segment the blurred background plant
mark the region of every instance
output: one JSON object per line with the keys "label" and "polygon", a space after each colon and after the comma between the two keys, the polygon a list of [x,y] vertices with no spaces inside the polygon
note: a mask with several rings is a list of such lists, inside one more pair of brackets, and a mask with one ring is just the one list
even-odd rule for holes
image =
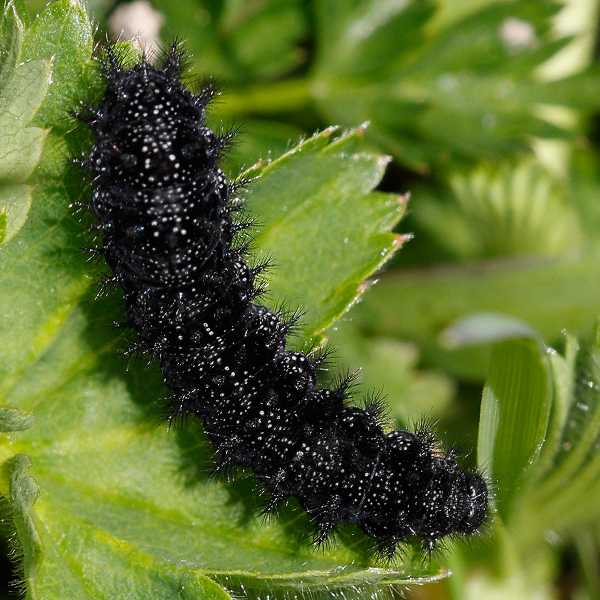
{"label": "blurred background plant", "polygon": [[[595,325],[600,313],[600,71],[598,63],[599,0],[503,0],[226,0],[160,0],[123,3],[89,0],[88,7],[103,35],[122,40],[140,34],[144,45],[158,47],[175,35],[188,43],[196,73],[218,76],[225,91],[212,118],[215,125],[242,129],[225,169],[232,175],[262,159],[275,159],[299,139],[333,124],[351,128],[368,121],[366,140],[372,150],[393,156],[380,190],[412,193],[408,215],[398,230],[415,234],[355,308],[326,333],[343,363],[359,368],[366,388],[384,389],[394,418],[404,425],[427,415],[474,453],[479,429],[479,461],[496,483],[496,517],[489,534],[468,544],[452,546],[443,558],[455,575],[405,592],[412,598],[600,598],[600,353]],[[33,16],[46,3],[30,1],[26,9]],[[478,415],[484,386],[482,420]]]}

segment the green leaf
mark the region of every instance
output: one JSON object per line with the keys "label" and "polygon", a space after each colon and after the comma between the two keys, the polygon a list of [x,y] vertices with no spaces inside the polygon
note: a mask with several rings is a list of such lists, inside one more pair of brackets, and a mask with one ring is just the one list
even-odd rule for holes
{"label": "green leaf", "polygon": [[[357,150],[364,129],[351,130],[328,144],[333,128],[314,136],[273,162],[260,166],[246,174],[258,178],[252,186],[253,209],[263,221],[255,243],[263,257],[274,256],[276,266],[269,277],[270,305],[275,306],[283,300],[292,306],[300,305],[309,311],[303,320],[304,340],[324,330],[356,301],[364,290],[363,280],[386,262],[401,244],[403,238],[388,232],[403,216],[407,199],[370,191],[380,182],[389,159]],[[299,257],[310,257],[301,261]]]}
{"label": "green leaf", "polygon": [[[88,86],[81,76],[90,56],[92,46],[91,27],[80,4],[64,0],[47,8],[38,18],[30,31],[24,32],[23,20],[16,11],[14,2],[7,4],[0,25],[1,40],[0,85],[0,211],[3,215],[2,243],[6,243],[18,232],[25,222],[32,202],[33,181],[44,182],[51,173],[42,173],[48,164],[40,165],[43,160],[42,150],[48,134],[44,127],[62,124],[72,128],[73,122],[68,110],[75,108],[74,98],[83,98]],[[64,150],[62,157],[54,156],[54,178],[56,178],[56,163],[63,164],[66,159]]]}
{"label": "green leaf", "polygon": [[549,34],[553,33],[550,19],[560,10],[561,4],[552,1],[536,2],[529,0],[517,0],[509,3],[494,2],[441,30],[438,35],[430,39],[424,52],[419,54],[409,66],[413,72],[428,75],[460,71],[466,68],[482,74],[496,69],[509,72],[521,71],[527,75],[532,67],[547,60],[544,50],[548,41]]}
{"label": "green leaf", "polygon": [[63,128],[67,130],[73,128],[76,123],[70,113],[78,106],[78,102],[89,100],[90,72],[90,59],[93,48],[92,26],[83,5],[77,0],[61,0],[51,5],[37,17],[25,38],[22,51],[22,61],[52,60],[52,80],[44,103],[36,116],[36,124]]}
{"label": "green leaf", "polygon": [[24,413],[18,410],[9,408],[0,407],[0,432],[22,431],[23,430],[28,429],[33,426],[35,420],[33,414],[29,413]]}
{"label": "green leaf", "polygon": [[24,35],[24,25],[15,7],[15,3],[10,2],[5,5],[0,24],[0,89],[4,88],[18,64]]}
{"label": "green leaf", "polygon": [[2,209],[0,209],[0,245],[3,243],[6,235],[7,223],[6,210]]}
{"label": "green leaf", "polygon": [[[434,3],[414,0],[399,3],[389,0],[348,1],[322,0],[315,3],[315,49],[310,66],[299,74],[269,83],[251,82],[264,74],[254,61],[257,56],[268,65],[263,51],[271,39],[278,46],[285,30],[300,32],[299,19],[291,2],[280,5],[274,0],[255,9],[267,13],[274,7],[291,12],[284,28],[261,23],[258,35],[243,35],[246,25],[240,25],[256,5],[248,2],[226,2],[227,10],[220,10],[221,5],[197,4],[162,2],[170,30],[187,31],[193,53],[202,72],[223,74],[230,82],[222,113],[236,120],[260,115],[285,122],[334,124],[350,127],[369,120],[368,140],[414,170],[425,172],[434,164],[446,164],[453,159],[479,160],[531,149],[533,137],[571,139],[580,134],[579,117],[592,114],[599,106],[600,84],[594,67],[562,79],[544,81],[538,70],[574,40],[569,37],[558,38],[552,23],[561,4],[552,1],[522,0],[492,3],[445,27],[435,27]],[[232,14],[233,29],[223,28]],[[190,13],[201,20],[200,28],[190,17]],[[235,44],[243,39],[243,50]],[[285,49],[279,56],[290,56]]]}
{"label": "green leaf", "polygon": [[[53,537],[52,522],[45,518],[46,499],[39,498],[39,491],[33,479],[28,472],[31,462],[26,455],[20,454],[5,462],[4,469],[10,481],[10,495],[14,521],[22,545],[24,582],[29,597],[83,599],[113,597],[116,593],[119,597],[138,598],[162,598],[176,595],[181,598],[226,600],[231,598],[219,585],[201,573],[149,559],[136,553],[135,549],[125,544],[116,544],[114,539],[97,531],[95,536],[89,536],[89,530],[83,525],[80,531],[65,531],[64,535],[69,535],[70,539],[60,541]],[[87,533],[89,543],[84,552],[89,552],[86,573],[82,573],[77,564],[68,560],[68,549],[82,551],[81,542]],[[99,576],[106,567],[110,560],[110,576],[103,578]],[[123,578],[124,571],[128,577]]]}
{"label": "green leaf", "polygon": [[175,32],[186,41],[198,70],[205,75],[225,77],[228,81],[245,80],[249,78],[271,78],[284,74],[300,65],[307,56],[297,45],[306,36],[308,24],[305,8],[300,0],[269,0],[257,3],[246,0],[229,0],[219,3],[196,0],[173,2],[166,0],[156,0],[155,5],[166,17],[166,39]]}
{"label": "green leaf", "polygon": [[574,149],[570,167],[569,180],[570,184],[568,198],[570,202],[579,215],[579,220],[587,238],[587,245],[596,251],[600,246],[600,204],[598,200],[600,188],[600,157],[597,151],[591,148],[584,149]]}
{"label": "green leaf", "polygon": [[500,314],[490,313],[475,313],[460,319],[451,325],[440,334],[440,345],[450,350],[466,346],[497,342],[509,339],[536,337],[537,333],[525,323],[515,318]]}
{"label": "green leaf", "polygon": [[[300,128],[275,121],[255,120],[247,119],[235,140],[233,148],[225,157],[225,169],[230,176],[235,178],[242,170],[246,170],[258,160],[269,161],[279,157],[295,145],[297,141],[303,137],[303,132]],[[210,126],[217,131],[220,127],[220,119],[211,119]],[[223,100],[227,103],[227,95],[225,94]]]}
{"label": "green leaf", "polygon": [[4,475],[9,479],[9,494],[15,527],[23,549],[23,571],[28,580],[35,578],[44,557],[44,548],[31,509],[39,493],[36,484],[26,471],[31,464],[30,458],[23,454],[17,454],[3,464]]}
{"label": "green leaf", "polygon": [[496,483],[495,500],[497,509],[504,522],[509,522],[511,512],[539,455],[546,433],[552,404],[553,388],[551,367],[545,349],[536,339],[521,339],[498,343],[493,346],[488,376],[483,392],[478,447],[478,461],[481,467],[489,471],[492,478]]}
{"label": "green leaf", "polygon": [[0,211],[2,215],[2,230],[1,243],[7,242],[19,231],[26,219],[31,203],[32,187],[23,183],[29,179],[40,159],[46,133],[41,127],[32,127],[31,123],[46,97],[51,77],[51,66],[48,60],[22,61],[21,51],[24,37],[24,28],[12,2],[6,5],[0,24],[0,138]]}
{"label": "green leaf", "polygon": [[0,101],[0,142],[2,143],[0,157],[0,179],[10,182],[22,182],[31,175],[40,157],[45,133],[41,128],[28,126],[40,108],[47,95],[51,72],[49,61],[36,60],[24,63],[18,67],[3,89]]}
{"label": "green leaf", "polygon": [[556,40],[550,20],[560,7],[559,3],[522,0],[495,3],[427,37],[427,22],[432,13],[428,2],[385,2],[347,3],[340,9],[333,0],[322,0],[318,4],[319,50],[310,89],[319,110],[326,120],[344,125],[369,120],[372,124],[368,137],[405,164],[422,171],[433,162],[447,162],[453,157],[479,158],[527,149],[530,145],[530,137],[571,137],[574,131],[541,118],[536,105],[553,104],[591,111],[597,106],[600,93],[598,80],[591,71],[573,76],[573,86],[567,79],[545,84],[534,71],[568,43],[570,38]]}
{"label": "green leaf", "polygon": [[[366,597],[377,598],[381,596],[381,591],[386,589],[387,585],[400,583],[390,573],[387,569],[372,568],[354,572],[350,569],[343,567],[325,572],[314,571],[305,573],[268,577],[252,577],[242,573],[216,577],[228,590],[233,586],[235,590],[242,590],[245,596],[258,600],[267,596],[278,598],[299,597],[309,596],[319,600],[333,597],[337,598],[359,600]],[[445,573],[438,576],[427,577],[421,580],[417,577],[408,579],[406,583],[419,584],[434,582],[444,578]],[[391,594],[394,588],[389,588]]]}
{"label": "green leaf", "polygon": [[426,415],[432,420],[439,418],[451,404],[456,392],[454,382],[442,372],[433,370],[417,369],[420,356],[416,345],[402,342],[385,336],[369,337],[360,334],[352,319],[352,311],[348,316],[339,320],[327,330],[326,335],[330,347],[334,348],[337,362],[360,375],[361,387],[371,393],[385,395],[385,401],[391,418],[403,426],[417,423]]}
{"label": "green leaf", "polygon": [[[2,286],[0,309],[3,315],[0,330],[4,342],[0,351],[0,395],[4,394],[52,340],[89,284],[82,258],[77,254],[82,242],[80,235],[81,227],[67,209],[68,203],[81,200],[83,170],[67,163],[70,155],[67,145],[75,142],[82,143],[81,132],[70,133],[63,138],[56,127],[46,137],[43,151],[32,177],[37,184],[33,192],[33,205],[19,236],[0,248],[0,279]],[[40,55],[18,66],[10,81],[15,91],[12,97],[25,97],[19,109],[30,120],[38,109],[31,101],[36,97],[48,117],[55,116],[57,123],[63,122],[69,110],[77,108],[77,101],[71,96],[70,105],[66,105],[68,95],[61,86],[80,91],[83,84],[72,85],[73,72],[67,77],[66,64],[73,66],[72,57],[78,57],[77,64],[90,60],[91,45],[84,61],[80,44],[88,39],[91,27],[78,3],[63,1],[50,5],[40,16],[41,24],[35,23],[33,29],[25,34],[26,43],[40,51]],[[7,237],[13,235],[24,222],[29,201],[30,186],[5,185],[0,188],[0,196],[12,214],[7,211]],[[46,73],[49,58],[41,50],[57,52],[52,58],[53,67],[53,99],[49,106],[47,99],[23,73]],[[55,35],[54,46],[42,37]],[[69,32],[72,36],[58,44],[64,32]],[[85,67],[81,66],[78,78],[83,79]],[[48,81],[43,85],[36,79],[38,87],[47,89]],[[78,33],[71,23],[77,23],[82,31]],[[48,121],[46,126],[55,126],[55,121]],[[63,53],[72,58],[65,60]]]}
{"label": "green leaf", "polygon": [[231,0],[225,4],[222,20],[222,30],[230,35],[231,49],[237,60],[238,68],[243,69],[257,77],[274,77],[285,73],[302,63],[306,55],[296,46],[306,34],[307,24],[302,4],[296,0],[271,0],[260,5],[246,0]]}
{"label": "green leaf", "polygon": [[[325,552],[315,552],[305,535],[311,523],[298,506],[267,525],[253,517],[260,503],[255,491],[256,483],[250,476],[230,483],[216,483],[207,477],[212,449],[196,423],[169,434],[164,427],[157,429],[159,406],[164,395],[159,374],[134,364],[129,368],[115,352],[109,324],[122,311],[114,301],[94,301],[90,292],[82,303],[71,306],[70,315],[53,334],[50,346],[38,349],[33,363],[28,364],[6,392],[5,401],[10,407],[35,413],[36,425],[0,447],[3,456],[26,451],[34,464],[29,471],[42,496],[30,511],[46,553],[35,575],[26,570],[26,582],[32,594],[74,598],[83,597],[84,587],[92,597],[104,597],[115,589],[131,589],[132,597],[161,597],[176,593],[183,576],[205,576],[227,585],[227,589],[301,588],[305,579],[318,588],[351,588],[363,582],[415,581],[442,573],[436,563],[423,564],[419,556],[406,555],[401,568],[374,569],[368,543],[357,543],[355,530],[344,531],[338,546]],[[35,252],[31,263],[21,264],[20,272],[38,271]],[[323,153],[327,140],[317,138]],[[58,225],[70,229],[70,219]],[[260,190],[252,195],[260,203]],[[334,204],[323,209],[336,212]],[[329,239],[320,244],[331,247]]]}
{"label": "green leaf", "polygon": [[[261,504],[252,475],[229,482],[215,482],[208,477],[213,450],[196,422],[170,433],[158,427],[165,393],[158,371],[134,363],[128,367],[116,351],[110,323],[123,317],[119,300],[94,300],[79,251],[85,226],[73,217],[69,205],[90,191],[78,168],[65,162],[71,147],[80,148],[87,142],[81,134],[61,136],[60,106],[76,102],[64,89],[73,83],[65,66],[52,102],[44,105],[44,119],[56,118],[57,126],[48,137],[36,175],[39,181],[29,217],[17,236],[1,249],[0,272],[3,346],[0,351],[1,384],[7,427],[24,429],[0,441],[0,457],[4,460],[10,482],[6,492],[17,509],[14,522],[24,551],[25,584],[31,597],[90,598],[129,594],[132,598],[185,596],[227,598],[223,585],[238,596],[245,590],[278,590],[292,594],[315,589],[347,595],[354,588],[375,593],[379,586],[394,582],[419,582],[446,574],[434,560],[424,564],[419,553],[408,549],[397,563],[376,568],[370,545],[353,526],[342,528],[338,545],[317,553],[306,536],[311,526],[307,515],[293,502],[270,524],[254,517]],[[273,163],[256,166],[250,198],[266,232],[256,244],[275,254],[281,272],[270,276],[273,303],[297,293],[311,316],[305,327],[305,337],[315,337],[358,295],[362,281],[398,247],[397,236],[388,232],[402,215],[406,201],[372,190],[379,182],[388,159],[362,151],[359,129],[331,141],[331,129],[308,140]],[[77,64],[82,78],[88,77],[87,62],[60,37],[60,24],[66,22],[66,4],[53,4],[32,31],[55,31],[57,40],[55,65]],[[88,23],[75,11],[85,42]],[[97,94],[102,85],[91,76],[92,87],[86,94]],[[35,415],[35,425],[29,420],[18,422],[18,415]],[[341,213],[347,213],[348,224],[339,224]],[[323,272],[331,262],[334,266],[325,278]],[[71,64],[61,54],[71,55]]]}
{"label": "green leaf", "polygon": [[25,222],[31,205],[32,197],[32,186],[28,185],[0,185],[0,196],[1,224],[2,234],[0,239],[0,243],[4,243],[10,240],[19,230]]}
{"label": "green leaf", "polygon": [[440,345],[440,335],[454,322],[473,313],[494,313],[512,316],[526,323],[539,332],[548,345],[563,339],[562,330],[566,329],[576,335],[589,333],[590,325],[600,312],[600,258],[594,254],[552,259],[526,259],[507,261],[478,262],[424,269],[412,269],[383,275],[380,281],[353,311],[353,316],[368,332],[414,341],[420,346],[425,363],[440,366],[456,376],[477,381],[484,380],[489,358],[489,348],[464,348],[450,351]]}
{"label": "green leaf", "polygon": [[557,455],[561,450],[562,441],[575,391],[577,375],[576,370],[577,357],[579,350],[577,339],[566,333],[566,344],[564,357],[550,348],[548,355],[551,362],[554,384],[554,395],[550,423],[542,451],[540,463],[537,469],[538,473],[547,473],[552,467]]}
{"label": "green leaf", "polygon": [[[566,187],[551,176],[547,171],[531,158],[510,160],[495,164],[484,163],[468,170],[455,169],[448,176],[448,187],[437,193],[435,199],[427,197],[433,193],[426,190],[424,199],[419,192],[413,193],[416,200],[413,210],[415,222],[435,239],[436,243],[446,248],[457,258],[479,258],[489,256],[560,254],[580,249],[584,242],[583,229],[575,209],[568,200]],[[461,235],[448,235],[457,228]]]}
{"label": "green leaf", "polygon": [[597,450],[600,436],[600,335],[597,327],[593,340],[581,343],[578,349],[572,341],[566,359],[566,364],[558,375],[566,389],[561,393],[561,404],[557,412],[553,435],[548,439],[544,464],[532,486],[531,492],[527,496],[520,520],[531,538],[550,527],[557,531],[570,530],[598,519],[600,515],[597,499],[600,492],[599,476],[600,472],[600,455]]}
{"label": "green leaf", "polygon": [[404,54],[424,42],[425,34],[424,26],[434,12],[434,7],[429,1],[413,2],[396,2],[392,0],[338,3],[333,0],[322,0],[316,3],[320,45],[316,63],[329,74],[339,74],[345,78],[349,76],[362,76],[369,79],[374,71],[379,75],[391,70],[396,64],[404,59]]}
{"label": "green leaf", "polygon": [[34,201],[28,220],[18,236],[0,249],[0,279],[2,286],[0,297],[0,309],[3,315],[0,328],[3,343],[0,349],[0,394],[4,394],[52,340],[89,284],[82,257],[77,254],[82,242],[79,236],[81,226],[72,216],[68,216],[68,199],[64,195],[65,187],[72,185],[77,175],[81,186],[81,170],[72,167],[62,172],[60,179],[40,184],[34,191]]}

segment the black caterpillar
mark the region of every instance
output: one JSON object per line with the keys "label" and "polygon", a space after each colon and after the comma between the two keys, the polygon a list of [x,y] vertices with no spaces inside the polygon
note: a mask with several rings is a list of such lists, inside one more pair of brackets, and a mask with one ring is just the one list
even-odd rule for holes
{"label": "black caterpillar", "polygon": [[195,95],[182,84],[182,51],[176,43],[156,65],[145,57],[128,69],[114,47],[106,50],[107,59],[103,64],[108,87],[98,106],[77,116],[88,124],[97,140],[83,164],[93,177],[92,207],[103,242],[96,252],[104,256],[113,274],[111,280],[123,287],[129,326],[138,334],[131,351],[145,352],[157,359],[172,396],[171,416],[175,418],[192,413],[201,419],[219,457],[219,468],[238,465],[252,469],[271,496],[270,509],[285,497],[296,497],[315,523],[317,542],[323,542],[341,521],[356,523],[363,532],[376,540],[379,550],[392,557],[398,543],[412,535],[422,538],[429,552],[443,536],[476,533],[486,518],[489,491],[479,472],[463,470],[455,460],[456,451],[443,451],[426,426],[415,432],[400,430],[385,433],[379,422],[380,407],[373,401],[365,409],[347,405],[349,378],[332,389],[317,386],[318,357],[286,350],[286,338],[297,317],[286,318],[254,303],[263,291],[255,279],[267,264],[250,268],[245,257],[249,248],[235,236],[250,225],[231,218],[243,206],[236,194],[239,185],[229,183],[217,163],[233,134],[220,137],[204,125],[206,107],[216,91],[210,85]]}

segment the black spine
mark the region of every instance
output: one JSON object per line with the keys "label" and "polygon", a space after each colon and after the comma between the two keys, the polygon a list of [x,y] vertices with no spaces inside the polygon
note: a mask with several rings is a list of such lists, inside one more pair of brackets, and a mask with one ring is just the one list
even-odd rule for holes
{"label": "black spine", "polygon": [[166,385],[173,393],[172,417],[193,413],[200,418],[220,458],[221,466],[236,465],[251,468],[276,502],[285,497],[296,497],[318,526],[317,540],[323,540],[341,520],[355,523],[391,556],[399,542],[411,534],[423,538],[430,551],[443,536],[477,532],[485,518],[489,492],[479,472],[462,470],[451,451],[443,452],[425,427],[414,433],[402,430],[385,433],[379,423],[376,404],[364,409],[346,405],[347,381],[332,389],[316,386],[317,358],[285,349],[291,322],[253,302],[261,293],[242,250],[233,243],[238,229],[231,216],[242,205],[217,163],[228,138],[218,136],[204,125],[206,107],[213,94],[210,86],[198,95],[186,90],[181,80],[182,51],[175,44],[156,67],[145,58],[127,70],[113,48],[108,48],[105,67],[107,90],[99,105],[84,117],[97,139],[85,164],[94,179],[92,206],[103,236],[101,252],[124,291],[128,322],[139,338],[132,350],[148,353],[159,361]]}

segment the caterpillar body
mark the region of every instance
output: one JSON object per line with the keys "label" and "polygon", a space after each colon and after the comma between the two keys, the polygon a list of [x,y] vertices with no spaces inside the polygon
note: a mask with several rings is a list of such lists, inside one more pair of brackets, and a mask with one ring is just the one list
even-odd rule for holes
{"label": "caterpillar body", "polygon": [[147,353],[157,360],[172,397],[170,411],[172,418],[193,414],[203,421],[204,429],[214,445],[221,468],[239,466],[251,469],[271,496],[270,508],[286,497],[296,497],[317,527],[316,541],[321,542],[343,521],[354,523],[388,556],[393,556],[399,542],[416,535],[430,552],[444,536],[477,533],[486,517],[489,493],[483,476],[475,470],[467,471],[458,464],[454,450],[443,451],[426,426],[414,432],[399,430],[385,432],[380,423],[377,402],[363,408],[347,405],[348,380],[328,388],[317,384],[318,357],[286,349],[286,338],[296,318],[284,318],[257,303],[262,290],[256,279],[265,264],[250,268],[246,259],[247,245],[235,242],[238,233],[249,226],[232,218],[243,204],[219,167],[219,159],[232,135],[219,136],[205,125],[206,107],[215,93],[211,85],[194,94],[182,83],[182,50],[177,43],[157,62],[144,57],[128,69],[116,49],[109,47],[105,64],[106,92],[97,107],[84,110],[78,117],[89,125],[96,140],[84,165],[93,178],[92,208],[103,240],[99,252],[112,270],[111,280],[123,287],[128,325],[138,334],[130,351]]}

